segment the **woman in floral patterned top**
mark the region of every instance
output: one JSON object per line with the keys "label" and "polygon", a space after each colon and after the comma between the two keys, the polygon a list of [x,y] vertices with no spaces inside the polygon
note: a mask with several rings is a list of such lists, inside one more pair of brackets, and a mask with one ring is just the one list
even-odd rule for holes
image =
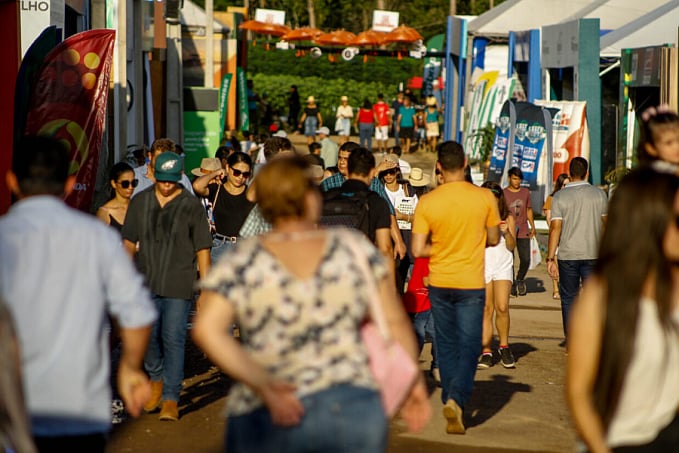
{"label": "woman in floral patterned top", "polygon": [[[417,347],[411,326],[395,292],[390,268],[378,250],[359,233],[342,229],[316,229],[322,203],[320,193],[311,179],[307,162],[295,157],[287,157],[265,164],[255,182],[262,215],[274,225],[271,233],[238,242],[229,259],[221,261],[202,282],[199,311],[194,323],[193,338],[213,362],[237,381],[229,392],[225,449],[230,452],[284,452],[307,451],[378,452],[386,450],[388,421],[382,407],[380,396],[368,366],[368,357],[360,336],[360,326],[369,314],[368,278],[377,279],[383,309],[392,334],[416,359]],[[429,419],[431,409],[424,382],[420,377],[399,413],[412,431],[419,431]],[[235,320],[240,324],[241,342],[231,338],[229,327]],[[352,252],[351,241],[358,242],[366,255],[358,258]],[[360,259],[367,260],[372,276],[361,271]]]}

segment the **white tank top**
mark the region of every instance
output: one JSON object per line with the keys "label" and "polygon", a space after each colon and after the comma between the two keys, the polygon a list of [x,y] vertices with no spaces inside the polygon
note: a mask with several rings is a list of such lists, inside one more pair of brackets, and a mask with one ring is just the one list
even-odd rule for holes
{"label": "white tank top", "polygon": [[[666,334],[659,322],[656,302],[649,299],[641,299],[636,336],[630,361],[617,408],[610,425],[607,435],[607,442],[610,447],[645,444],[653,440],[661,430],[667,426],[676,415],[679,407],[679,335],[676,330]],[[679,310],[674,310],[673,319],[675,326],[679,326]]]}

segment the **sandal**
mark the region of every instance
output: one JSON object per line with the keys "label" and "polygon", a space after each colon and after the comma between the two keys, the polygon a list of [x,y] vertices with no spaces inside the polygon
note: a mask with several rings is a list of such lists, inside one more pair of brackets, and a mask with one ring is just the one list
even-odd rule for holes
{"label": "sandal", "polygon": [[552,298],[555,300],[560,300],[560,296],[559,292],[554,292]]}

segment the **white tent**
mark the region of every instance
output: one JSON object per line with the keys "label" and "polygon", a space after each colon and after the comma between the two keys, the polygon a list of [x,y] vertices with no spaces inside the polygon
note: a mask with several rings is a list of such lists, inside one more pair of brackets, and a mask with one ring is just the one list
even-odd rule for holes
{"label": "white tent", "polygon": [[[180,16],[182,27],[199,36],[205,34],[207,19],[207,15],[205,10],[190,0],[183,0],[183,5],[180,11]],[[215,19],[213,22],[213,29],[214,33],[220,33],[226,36],[230,31],[230,27]]]}
{"label": "white tent", "polygon": [[581,10],[561,21],[563,23],[582,18],[600,18],[600,30],[615,30],[646,14],[663,5],[668,0],[596,0]]}
{"label": "white tent", "polygon": [[672,0],[631,22],[601,37],[600,44],[600,53],[602,57],[620,57],[622,49],[671,44],[677,45],[679,31],[679,0]]}
{"label": "white tent", "polygon": [[593,0],[507,0],[496,7],[479,16],[468,24],[468,32],[473,35],[491,37],[507,37],[510,31],[517,31],[537,29],[545,25],[560,23],[564,17],[569,17],[591,4]]}

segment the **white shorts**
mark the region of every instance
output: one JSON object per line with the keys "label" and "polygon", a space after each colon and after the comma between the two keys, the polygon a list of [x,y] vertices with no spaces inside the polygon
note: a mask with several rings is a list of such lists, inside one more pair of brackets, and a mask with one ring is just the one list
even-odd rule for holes
{"label": "white shorts", "polygon": [[375,139],[377,140],[386,141],[389,137],[389,126],[377,126],[375,129]]}
{"label": "white shorts", "polygon": [[513,253],[508,251],[503,240],[500,243],[493,247],[487,247],[485,250],[485,283],[487,284],[492,281],[503,280],[513,281],[514,266],[513,265]]}

